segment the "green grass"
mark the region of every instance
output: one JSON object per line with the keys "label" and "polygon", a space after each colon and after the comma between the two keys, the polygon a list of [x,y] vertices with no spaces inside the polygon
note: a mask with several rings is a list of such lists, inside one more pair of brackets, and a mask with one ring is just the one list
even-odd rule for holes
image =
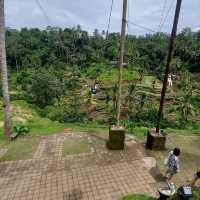
{"label": "green grass", "polygon": [[141,139],[145,138],[147,134],[148,128],[146,127],[134,127],[131,131],[130,133],[130,130],[128,130],[130,134],[135,136]]}
{"label": "green grass", "polygon": [[66,125],[55,121],[52,121],[46,118],[40,118],[38,117],[28,122],[28,125],[31,131],[30,134],[35,135],[49,135],[62,132],[66,127]]}
{"label": "green grass", "polygon": [[[102,83],[107,84],[113,82],[117,82],[118,80],[118,69],[114,68],[109,70],[108,70],[101,74],[99,78],[99,79]],[[128,81],[135,80],[137,77],[137,72],[129,70],[130,69],[124,69],[123,72],[123,79],[124,81]]]}
{"label": "green grass", "polygon": [[[48,135],[62,132],[66,127],[66,125],[58,122],[54,122],[50,120],[45,118],[41,118],[37,113],[32,107],[32,106],[25,102],[26,101],[14,101],[12,102],[13,120],[13,124],[18,123],[22,123],[29,127],[30,129],[30,133],[26,136],[21,136],[16,139],[17,140],[11,141],[7,141],[4,136],[3,131],[3,127],[0,127],[0,148],[4,148],[8,149],[7,153],[1,158],[0,157],[0,161],[13,160],[21,160],[31,158],[33,153],[37,147],[41,138],[37,136],[46,135]],[[0,121],[2,124],[3,120],[3,112],[1,112],[0,115]]]}
{"label": "green grass", "polygon": [[146,75],[145,77],[144,75],[144,78],[142,82],[142,86],[144,87],[148,87],[152,88],[152,83],[155,79],[156,81],[155,88],[161,88],[162,84],[160,81],[153,76]]}
{"label": "green grass", "polygon": [[[102,134],[104,133],[108,134],[108,127],[92,123],[81,123],[83,124],[75,123],[69,123],[65,124],[54,121],[48,120],[50,119],[40,117],[35,110],[32,105],[30,105],[24,101],[20,100],[12,102],[13,118],[14,123],[22,123],[26,125],[31,129],[29,135],[24,137],[22,136],[13,141],[7,141],[4,136],[3,131],[3,127],[0,127],[0,148],[4,148],[8,149],[7,153],[0,159],[0,161],[13,160],[21,160],[31,158],[33,153],[37,147],[40,140],[40,136],[60,133],[64,131],[64,129],[70,129],[75,132],[96,133]],[[76,154],[84,152],[89,152],[90,149],[87,142],[83,140],[78,141],[71,141],[70,145],[68,140],[67,145],[67,149],[65,149],[65,154]],[[3,111],[0,114],[0,121],[3,122]],[[23,122],[19,122],[22,120]]]}
{"label": "green grass", "polygon": [[88,142],[87,138],[81,138],[77,139],[73,138],[69,138],[64,142],[63,155],[71,155],[85,153],[89,153],[90,151],[90,144]]}
{"label": "green grass", "polygon": [[97,123],[91,122],[87,122],[85,123],[69,123],[65,124],[67,128],[69,128],[76,132],[94,133],[103,134],[107,134],[109,130],[109,127],[105,125],[101,125]]}
{"label": "green grass", "polygon": [[[137,195],[130,195],[126,197],[124,197],[120,200],[156,200],[156,198],[150,197],[143,195],[139,195],[135,194]],[[195,192],[194,190],[193,198],[190,199],[192,200],[200,200],[200,190],[196,190]],[[178,200],[179,198],[175,196],[176,197],[171,198],[174,200]]]}
{"label": "green grass", "polygon": [[[56,133],[61,132],[66,128],[66,125],[58,122],[49,120],[50,119],[40,117],[37,113],[32,107],[32,106],[25,102],[26,101],[19,100],[18,101],[14,101],[12,102],[13,112],[13,123],[22,123],[26,125],[30,128],[30,135],[47,135]],[[0,131],[0,138],[2,138],[2,135],[3,131],[1,126]],[[2,123],[3,117],[3,113],[1,113],[0,116],[0,120]]]}
{"label": "green grass", "polygon": [[155,198],[146,196],[144,195],[129,195],[131,196],[124,197],[120,200],[157,200]]}
{"label": "green grass", "polygon": [[16,140],[12,142],[11,142],[4,140],[0,140],[0,148],[7,148],[8,150],[6,154],[2,157],[1,156],[0,161],[20,160],[22,160],[32,158],[33,153],[36,149],[39,143],[39,138],[37,137],[32,137],[28,136],[26,137],[20,137]]}
{"label": "green grass", "polygon": [[194,195],[192,199],[190,200],[200,200],[200,189],[194,191]]}
{"label": "green grass", "polygon": [[165,132],[169,134],[182,135],[200,135],[200,129],[184,129],[180,130],[182,129],[176,129],[168,128],[164,130],[167,131]]}

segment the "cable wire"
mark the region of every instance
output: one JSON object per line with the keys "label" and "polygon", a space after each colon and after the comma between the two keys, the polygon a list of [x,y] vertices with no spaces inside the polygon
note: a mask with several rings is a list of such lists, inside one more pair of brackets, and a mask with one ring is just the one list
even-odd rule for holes
{"label": "cable wire", "polygon": [[129,24],[140,28],[151,32],[153,33],[157,33],[158,32],[154,30],[149,28],[142,25],[137,24],[131,21],[128,21]]}
{"label": "cable wire", "polygon": [[172,0],[172,1],[167,12],[163,21],[160,26],[160,30],[159,28],[158,32],[162,32],[161,31],[166,21],[168,16],[172,9],[175,2],[174,0]]}
{"label": "cable wire", "polygon": [[109,16],[107,29],[106,36],[108,36],[110,29],[110,25],[112,14],[113,8],[114,0],[112,0],[111,3],[110,11]]}
{"label": "cable wire", "polygon": [[164,0],[164,2],[161,15],[161,19],[158,26],[158,33],[159,31],[164,17],[164,13],[167,6],[167,0]]}
{"label": "cable wire", "polygon": [[35,0],[36,3],[41,11],[45,17],[48,23],[51,24],[51,20],[46,12],[43,7],[39,0]]}

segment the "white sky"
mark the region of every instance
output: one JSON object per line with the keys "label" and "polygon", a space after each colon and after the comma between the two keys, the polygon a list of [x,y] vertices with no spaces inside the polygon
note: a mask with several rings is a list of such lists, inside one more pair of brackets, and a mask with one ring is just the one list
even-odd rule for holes
{"label": "white sky", "polygon": [[[6,16],[6,26],[14,28],[29,27],[35,27],[44,28],[49,25],[63,27],[72,27],[80,24],[82,28],[92,33],[95,28],[102,30],[106,30],[107,28],[109,12],[110,10],[111,0],[39,0],[41,4],[48,16],[49,20],[48,21],[36,3],[37,0],[5,0]],[[129,20],[135,23],[157,31],[159,23],[160,23],[165,0],[129,0]],[[200,29],[200,0],[183,0],[179,26],[179,30],[185,27],[190,27],[194,30]],[[114,3],[111,21],[111,32],[114,31],[119,32],[120,30],[122,6],[122,0],[114,0]],[[174,2],[171,10],[162,29],[165,32],[170,32],[172,24],[175,7],[175,0],[166,0],[166,8],[164,13],[164,17],[172,2]],[[149,31],[130,25],[129,28],[129,33],[138,35],[141,34],[149,33]]]}

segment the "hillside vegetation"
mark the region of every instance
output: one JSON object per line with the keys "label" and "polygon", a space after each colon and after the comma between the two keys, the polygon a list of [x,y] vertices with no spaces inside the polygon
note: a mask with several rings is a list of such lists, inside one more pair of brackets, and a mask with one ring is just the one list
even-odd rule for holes
{"label": "hillside vegetation", "polygon": [[[45,30],[34,29],[8,30],[6,34],[7,36],[7,60],[9,68],[9,73],[10,91],[14,114],[13,119],[14,123],[20,123],[28,125],[32,133],[42,133],[46,134],[54,132],[59,132],[71,125],[79,124],[83,130],[85,126],[98,127],[107,127],[111,124],[115,123],[118,71],[115,65],[109,62],[117,60],[119,41],[119,33],[112,33],[105,39],[104,34],[100,34],[96,29],[92,37],[79,26],[72,29],[67,28],[63,30],[49,27]],[[155,126],[157,110],[158,110],[164,70],[167,47],[169,36],[163,33],[136,37],[128,34],[126,44],[125,61],[128,65],[124,69],[123,73],[122,112],[122,122],[129,132],[142,136],[146,133],[147,128]],[[173,87],[168,88],[165,105],[164,114],[161,123],[161,128],[182,129],[194,133],[199,133],[200,127],[199,123],[200,111],[200,88],[199,84],[200,60],[200,32],[193,32],[188,27],[178,34],[175,52],[171,67],[171,73],[173,76]],[[96,94],[92,95],[91,88],[97,82],[99,87]],[[2,111],[0,117],[0,130],[2,133],[3,120]]]}

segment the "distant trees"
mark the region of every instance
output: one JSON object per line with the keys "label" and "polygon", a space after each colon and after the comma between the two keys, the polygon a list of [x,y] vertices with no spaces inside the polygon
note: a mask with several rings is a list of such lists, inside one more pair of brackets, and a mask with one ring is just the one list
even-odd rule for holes
{"label": "distant trees", "polygon": [[[87,69],[92,64],[107,61],[112,61],[117,59],[119,47],[119,33],[110,33],[105,39],[105,32],[100,33],[98,29],[94,29],[94,34],[91,36],[79,26],[76,28],[69,28],[63,29],[59,28],[49,27],[45,30],[40,30],[36,28],[29,29],[24,28],[19,31],[17,30],[7,30],[6,34],[7,36],[7,53],[8,65],[13,69],[18,70],[28,68],[37,68],[53,66],[59,62],[64,62],[65,64],[76,65],[83,70]],[[136,37],[134,36],[127,36],[125,52],[125,62],[159,75],[163,70],[166,55],[167,43],[169,36],[163,33],[158,33],[154,34]],[[200,71],[199,64],[200,66],[200,40],[199,38],[200,32],[192,32],[191,29],[184,29],[177,37],[177,43],[174,57],[177,62],[173,63],[181,68],[179,69],[185,68],[192,71]]]}
{"label": "distant trees", "polygon": [[[80,25],[75,28],[67,28],[63,29],[56,27],[47,27],[45,31],[35,28],[30,29],[24,28],[20,30],[12,30],[8,29],[6,32],[7,63],[10,71],[18,72],[16,80],[19,88],[23,90],[23,98],[37,105],[46,117],[61,121],[79,121],[84,120],[86,114],[89,113],[89,108],[91,101],[90,93],[86,89],[88,79],[98,80],[105,71],[112,71],[109,61],[116,61],[118,57],[120,33],[110,33],[106,38],[104,30],[103,33],[96,29],[92,36],[83,30]],[[149,120],[152,126],[155,121],[155,106],[149,110],[146,99],[150,97],[138,91],[136,81],[142,82],[145,74],[151,74],[162,80],[166,55],[167,43],[169,36],[163,33],[156,33],[156,34],[140,36],[127,36],[125,50],[124,62],[128,63],[127,67],[131,77],[132,70],[138,72],[138,79],[131,83],[128,80],[125,85],[126,89],[124,93],[122,102],[124,107],[125,115],[133,122],[138,124]],[[193,83],[187,85],[185,73],[192,72],[198,72],[200,64],[200,32],[192,32],[191,29],[185,29],[177,36],[176,48],[174,57],[171,68],[171,72],[176,78],[176,87],[182,90]],[[113,116],[115,115],[118,85],[112,82],[113,85],[107,85],[103,88],[105,101],[105,106],[108,113]],[[190,107],[188,102],[184,99],[180,99],[179,106],[176,111],[187,121],[190,115]],[[152,93],[158,84],[155,79],[152,83]],[[182,114],[178,111],[185,110]]]}

